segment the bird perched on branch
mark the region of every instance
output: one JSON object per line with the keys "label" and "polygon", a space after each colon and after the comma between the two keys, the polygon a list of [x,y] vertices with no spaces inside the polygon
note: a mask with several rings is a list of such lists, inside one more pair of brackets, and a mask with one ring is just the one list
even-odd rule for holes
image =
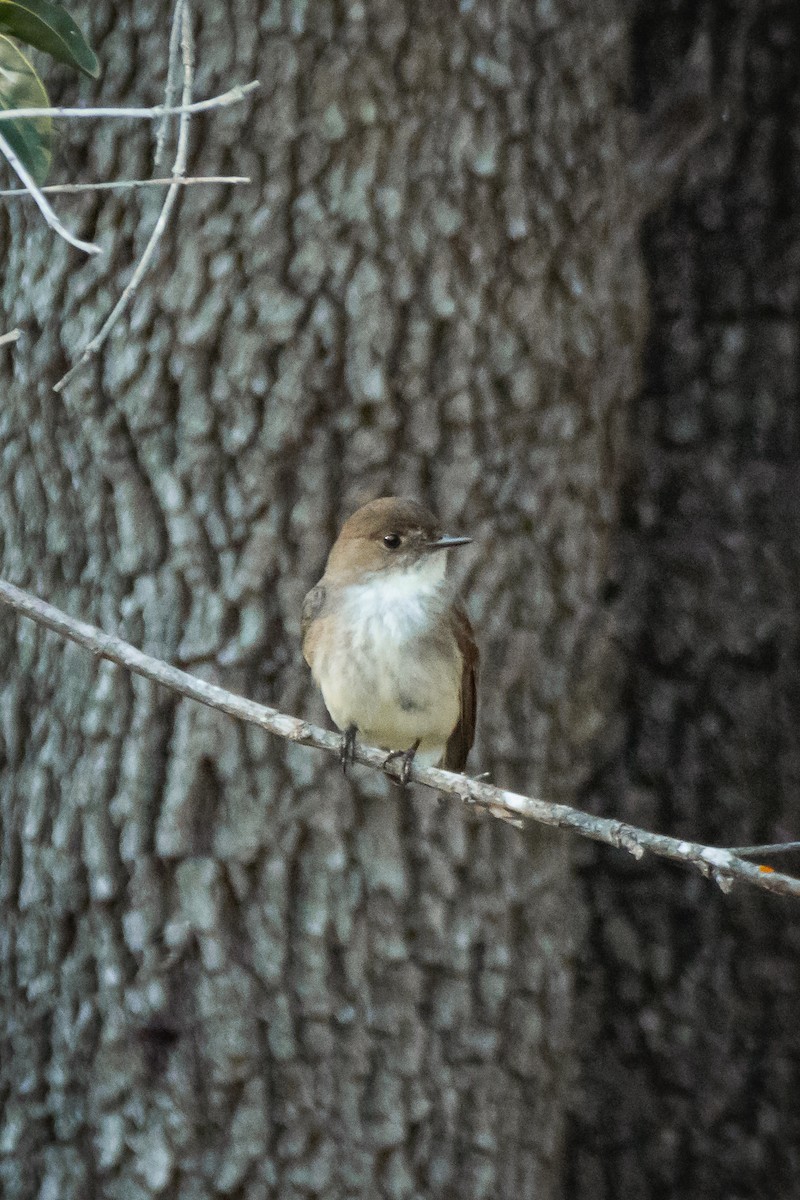
{"label": "bird perched on branch", "polygon": [[413,500],[387,496],[364,505],[347,520],[331,550],[322,580],[305,596],[302,613],[302,649],[332,719],[343,733],[341,755],[344,770],[353,758],[356,738],[390,751],[386,761],[401,758],[400,782],[407,784],[415,757],[422,766],[441,765],[454,771],[462,771],[475,735],[478,652],[471,625],[447,577],[448,550],[470,543],[471,538],[443,535],[432,513]]}

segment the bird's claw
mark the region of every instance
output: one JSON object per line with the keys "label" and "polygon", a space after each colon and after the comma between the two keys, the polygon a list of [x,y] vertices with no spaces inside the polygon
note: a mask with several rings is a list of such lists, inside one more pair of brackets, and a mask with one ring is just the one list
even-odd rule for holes
{"label": "bird's claw", "polygon": [[348,765],[352,765],[355,760],[355,748],[357,729],[356,725],[350,725],[343,733],[340,746],[339,758],[343,773],[346,775]]}
{"label": "bird's claw", "polygon": [[397,781],[401,787],[405,788],[410,781],[413,761],[420,744],[421,739],[418,739],[411,747],[405,750],[394,750],[390,752],[385,759],[383,765],[385,770],[390,762],[396,758],[402,759],[399,776]]}

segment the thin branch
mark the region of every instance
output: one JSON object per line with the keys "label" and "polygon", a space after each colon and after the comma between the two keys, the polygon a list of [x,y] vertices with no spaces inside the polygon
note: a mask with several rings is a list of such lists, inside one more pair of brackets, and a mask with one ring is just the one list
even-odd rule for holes
{"label": "thin branch", "polygon": [[21,336],[21,331],[17,328],[16,328],[0,336],[0,346],[3,346],[15,343]]}
{"label": "thin branch", "polygon": [[768,856],[796,851],[800,850],[800,841],[789,842],[761,845],[746,846],[733,848],[731,852],[738,856],[747,858]]}
{"label": "thin branch", "polygon": [[[659,856],[698,869],[704,876],[713,878],[726,892],[736,880],[776,893],[800,897],[800,880],[739,858],[733,851],[655,834],[620,821],[595,816],[562,804],[549,803],[436,768],[422,768],[414,765],[410,776],[414,782],[458,798],[518,827],[529,821],[573,830],[586,837],[626,850],[639,860],[648,850]],[[0,600],[31,620],[80,645],[99,658],[105,658],[183,696],[250,723],[291,742],[308,745],[338,756],[341,737],[235,694],[145,654],[123,640],[76,619],[0,579]],[[355,758],[361,764],[383,770],[387,752],[357,744]]]}
{"label": "thin branch", "polygon": [[[180,185],[171,183],[155,226],[132,276],[111,312],[96,335],[88,342],[77,361],[53,387],[59,393],[87,362],[99,352],[114,327],[130,304],[137,288],[146,272],[158,244],[165,230],[171,213],[180,191]],[[176,20],[180,20],[183,63],[183,103],[180,118],[177,149],[172,171],[172,176],[181,177],[185,175],[188,152],[188,136],[194,76],[194,46],[191,25],[191,14],[188,0],[182,0],[176,7]]]}
{"label": "thin branch", "polygon": [[[182,19],[182,8],[183,0],[176,0],[170,34],[164,104],[168,108],[174,105],[177,88],[178,71],[181,59],[180,50]],[[155,167],[160,166],[164,152],[169,121],[169,115],[165,114],[159,119],[156,135],[156,145],[153,162]]]}
{"label": "thin branch", "polygon": [[84,241],[76,237],[62,224],[33,178],[22,163],[5,137],[0,133],[0,151],[36,203],[49,226],[70,244],[90,255],[101,253],[101,248],[94,243]]}
{"label": "thin branch", "polygon": [[103,107],[95,108],[81,107],[25,108],[4,110],[0,111],[0,121],[11,119],[48,117],[69,119],[82,118],[122,118],[156,120],[164,116],[194,114],[228,106],[237,103],[260,86],[260,80],[253,80],[245,84],[236,86],[222,94],[199,101],[174,106],[164,105],[149,107]]}
{"label": "thin branch", "polygon": [[[180,186],[218,184],[233,185],[250,183],[252,178],[241,176],[220,176],[178,177],[168,177],[149,179],[106,181],[91,183],[63,184],[47,185],[39,189],[44,194],[75,194],[92,191],[113,190],[128,190],[149,187],[167,187],[173,184]],[[0,198],[31,196],[27,188],[14,188],[12,189],[0,189]]]}

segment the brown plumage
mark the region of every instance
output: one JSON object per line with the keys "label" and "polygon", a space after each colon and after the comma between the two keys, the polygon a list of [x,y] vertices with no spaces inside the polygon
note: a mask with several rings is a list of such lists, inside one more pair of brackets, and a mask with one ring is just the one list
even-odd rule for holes
{"label": "brown plumage", "polygon": [[477,715],[477,692],[479,653],[470,621],[463,608],[458,604],[454,609],[454,631],[463,659],[460,702],[460,715],[458,723],[448,739],[442,765],[447,769],[458,772],[463,771],[474,741]]}

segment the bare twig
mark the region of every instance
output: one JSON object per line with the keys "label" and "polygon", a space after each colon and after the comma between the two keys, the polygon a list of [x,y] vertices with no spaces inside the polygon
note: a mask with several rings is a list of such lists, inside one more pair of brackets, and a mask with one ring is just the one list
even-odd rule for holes
{"label": "bare twig", "polygon": [[[164,105],[168,108],[174,105],[177,88],[178,71],[181,59],[180,50],[183,0],[176,0],[170,35]],[[168,114],[164,114],[159,120],[156,136],[156,146],[154,154],[154,166],[160,166],[164,151],[169,120]]]}
{"label": "bare twig", "polygon": [[732,848],[732,853],[744,858],[770,856],[800,850],[800,841],[738,847]]}
{"label": "bare twig", "polygon": [[[180,184],[172,183],[169,188],[156,224],[132,276],[111,312],[97,333],[84,348],[78,360],[54,386],[55,392],[60,392],[81,368],[101,349],[115,325],[128,307],[162,237],[180,191]],[[188,152],[188,135],[194,76],[194,46],[191,25],[191,13],[188,0],[182,0],[176,5],[175,20],[180,22],[183,65],[183,103],[180,118],[177,149],[171,175],[178,177],[185,175]]]}
{"label": "bare twig", "polygon": [[260,86],[260,81],[253,80],[245,84],[236,86],[221,94],[203,100],[175,106],[161,105],[149,107],[81,107],[25,108],[4,110],[0,111],[0,122],[11,119],[51,117],[55,119],[100,118],[120,118],[157,120],[168,115],[196,114],[210,110],[229,106],[240,101]]}
{"label": "bare twig", "polygon": [[21,336],[21,331],[17,328],[16,328],[0,336],[0,346],[10,345],[18,341]]}
{"label": "bare twig", "polygon": [[[126,190],[150,187],[167,187],[173,184],[180,186],[219,184],[230,185],[247,184],[251,182],[250,177],[238,176],[216,176],[182,177],[171,176],[162,178],[129,180],[116,180],[91,183],[63,184],[46,185],[39,190],[44,194],[77,194],[85,192],[109,190]],[[21,197],[26,196],[30,197],[31,193],[25,188],[0,189],[0,198]]]}
{"label": "bare twig", "polygon": [[[800,880],[739,858],[733,851],[656,834],[616,820],[594,816],[562,804],[549,803],[436,768],[412,767],[411,780],[422,785],[454,796],[518,827],[529,821],[574,830],[581,835],[626,850],[640,859],[646,851],[696,869],[728,891],[734,881],[742,881],[777,894],[800,896]],[[284,739],[339,755],[340,737],[301,720],[253,702],[145,654],[123,640],[76,619],[11,584],[0,580],[0,600],[30,619],[94,653],[179,694],[257,726]],[[369,767],[383,769],[387,752],[356,744],[355,760]]]}
{"label": "bare twig", "polygon": [[18,157],[5,137],[0,132],[0,151],[36,203],[49,226],[70,244],[88,254],[96,254],[101,252],[101,248],[94,243],[84,241],[76,237],[61,223],[39,187]]}

